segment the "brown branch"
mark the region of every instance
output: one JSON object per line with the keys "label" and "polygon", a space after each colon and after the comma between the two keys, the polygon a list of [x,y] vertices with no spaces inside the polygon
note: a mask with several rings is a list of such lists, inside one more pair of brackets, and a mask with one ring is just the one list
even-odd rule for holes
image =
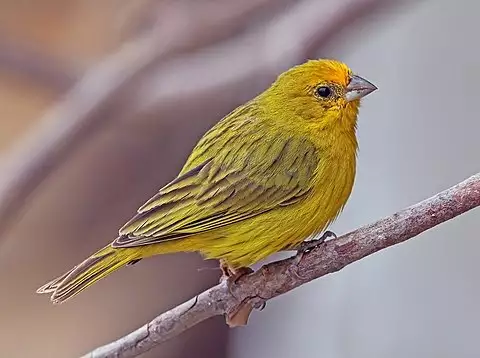
{"label": "brown branch", "polygon": [[226,283],[219,284],[171,310],[160,315],[147,324],[119,340],[96,349],[83,357],[92,358],[115,357],[119,358],[134,357],[151,349],[210,317],[235,312],[242,306],[249,305],[253,306],[278,296],[324,275],[338,271],[348,265],[378,251],[407,240],[441,223],[451,219],[480,205],[480,172],[466,180],[432,197],[383,219],[325,243],[303,256],[295,267],[291,258],[271,263],[252,274],[241,278],[239,283],[228,289]]}

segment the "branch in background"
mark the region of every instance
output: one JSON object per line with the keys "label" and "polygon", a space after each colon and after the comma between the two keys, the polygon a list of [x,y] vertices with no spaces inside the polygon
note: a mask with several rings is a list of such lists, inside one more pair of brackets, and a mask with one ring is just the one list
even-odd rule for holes
{"label": "branch in background", "polygon": [[[310,58],[314,58],[320,50],[334,40],[333,35],[354,24],[374,11],[386,6],[401,5],[404,1],[393,2],[389,0],[342,0],[321,2],[314,0],[300,1],[286,12],[272,19],[269,24],[234,41],[219,45],[214,50],[223,56],[212,56],[213,50],[183,59],[178,59],[172,64],[167,64],[154,73],[137,88],[129,110],[137,115],[144,112],[160,110],[164,107],[175,108],[184,107],[185,98],[189,98],[189,103],[198,98],[214,98],[219,107],[235,94],[236,105],[249,99],[253,93],[257,93],[265,88],[283,71]],[[246,91],[246,83],[250,84]],[[250,47],[249,51],[244,50]]]}
{"label": "branch in background", "polygon": [[0,69],[10,72],[14,72],[40,83],[45,84],[50,88],[53,88],[58,91],[65,91],[69,89],[78,77],[78,73],[71,68],[67,68],[58,63],[53,59],[41,54],[8,42],[0,41]]}
{"label": "branch in background", "polygon": [[305,254],[295,266],[293,257],[268,264],[252,274],[243,277],[229,289],[226,283],[219,284],[171,310],[160,315],[147,324],[119,340],[99,348],[87,354],[82,358],[94,358],[115,357],[119,358],[134,357],[151,349],[210,317],[238,312],[239,308],[246,305],[255,306],[289,291],[324,275],[338,271],[348,265],[385,248],[405,241],[441,223],[451,219],[480,205],[480,172],[466,180],[430,198],[385,218],[326,243]]}

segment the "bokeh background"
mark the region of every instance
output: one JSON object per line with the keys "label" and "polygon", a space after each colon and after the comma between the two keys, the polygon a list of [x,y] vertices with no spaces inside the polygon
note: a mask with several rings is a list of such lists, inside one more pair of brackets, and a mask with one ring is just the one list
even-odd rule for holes
{"label": "bokeh background", "polygon": [[[0,357],[76,357],[133,330],[151,318],[214,284],[220,275],[213,262],[204,262],[195,254],[168,255],[145,260],[132,267],[122,269],[65,304],[53,307],[46,297],[35,295],[35,289],[49,279],[57,276],[115,237],[116,231],[148,197],[177,173],[199,136],[218,119],[265,88],[282,71],[308,58],[331,57],[341,59],[380,88],[363,102],[359,124],[360,151],[357,180],[351,200],[332,230],[342,233],[368,223],[433,194],[480,170],[480,122],[477,116],[480,73],[478,2],[466,0],[391,1],[385,0],[249,0],[117,1],[72,0],[14,1],[0,1],[0,335]],[[263,312],[253,314],[247,327],[228,330],[222,318],[212,319],[144,355],[148,357],[252,357],[401,358],[479,357],[480,287],[478,279],[480,245],[478,238],[480,212],[475,210],[402,244],[374,255],[272,301]]]}

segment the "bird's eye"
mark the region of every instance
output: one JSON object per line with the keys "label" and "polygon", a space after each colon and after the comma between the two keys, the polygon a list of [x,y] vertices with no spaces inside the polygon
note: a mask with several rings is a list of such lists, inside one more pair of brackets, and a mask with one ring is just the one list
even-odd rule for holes
{"label": "bird's eye", "polygon": [[316,92],[319,97],[326,98],[330,96],[332,92],[330,88],[325,86],[322,86],[317,88]]}

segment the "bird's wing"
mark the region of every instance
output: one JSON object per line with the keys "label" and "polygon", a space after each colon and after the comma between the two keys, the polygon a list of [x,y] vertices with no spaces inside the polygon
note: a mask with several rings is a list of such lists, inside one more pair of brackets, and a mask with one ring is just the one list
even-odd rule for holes
{"label": "bird's wing", "polygon": [[[318,164],[317,153],[312,143],[303,138],[294,138],[287,133],[267,134],[249,122],[224,132],[217,128],[217,133],[208,133],[198,144],[186,166],[197,165],[183,172],[174,180],[164,187],[138,210],[138,214],[127,223],[120,231],[120,235],[113,243],[113,247],[131,247],[158,243],[167,240],[173,240],[205,232],[253,217],[277,207],[289,205],[303,199],[311,189],[313,176]],[[204,160],[198,164],[199,159]]]}

